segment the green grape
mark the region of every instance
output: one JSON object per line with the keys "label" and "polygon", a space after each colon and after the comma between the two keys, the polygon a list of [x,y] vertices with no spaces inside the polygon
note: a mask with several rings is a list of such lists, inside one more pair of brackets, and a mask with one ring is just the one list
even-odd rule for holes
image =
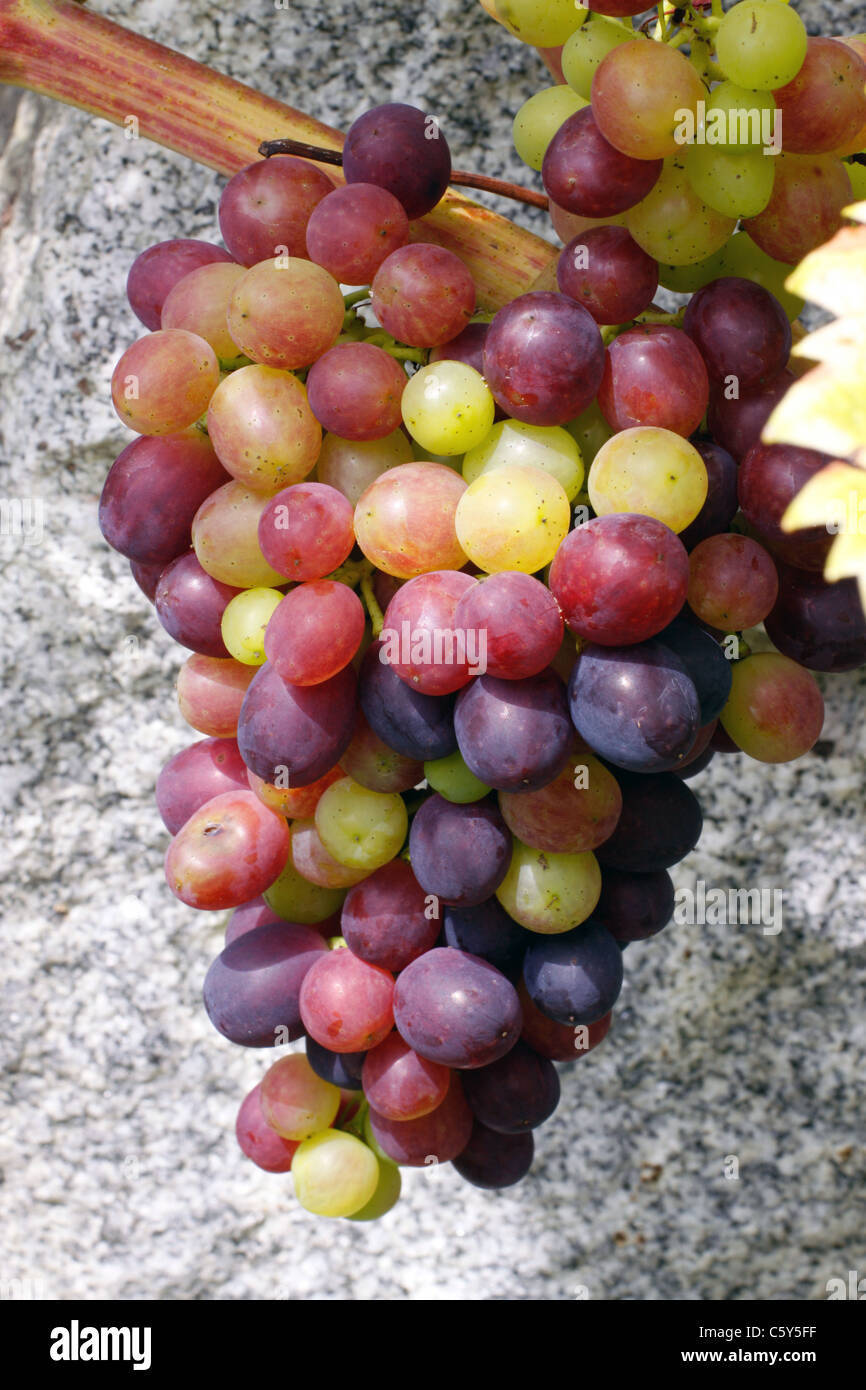
{"label": "green grape", "polygon": [[690,147],[685,156],[686,170],[693,190],[705,204],[725,216],[735,218],[756,216],[767,207],[772,194],[775,176],[774,160],[758,152],[726,153],[712,146],[699,144]]}
{"label": "green grape", "polygon": [[460,361],[442,360],[421,368],[408,382],[402,393],[401,406],[404,423],[409,432],[424,450],[450,457],[462,454],[482,442],[491,431],[496,407],[492,395],[480,372]]}
{"label": "green grape", "polygon": [[569,501],[560,483],[547,472],[535,466],[508,463],[479,476],[465,491],[458,504],[455,519],[458,541],[468,558],[487,574],[513,568],[533,575],[550,562],[569,529],[570,523]]}
{"label": "green grape", "polygon": [[845,167],[851,183],[854,202],[863,201],[866,197],[866,165],[856,163],[846,162]]}
{"label": "green grape", "polygon": [[366,1107],[363,1119],[363,1141],[373,1152],[380,1164],[393,1164],[393,1160],[382,1150],[377,1141],[372,1129],[370,1110]]}
{"label": "green grape", "polygon": [[380,1181],[380,1169],[375,1155],[362,1141],[350,1134],[339,1130],[325,1129],[302,1142],[294,1155],[291,1168],[297,1199],[305,1209],[319,1215],[335,1217],[348,1217],[358,1212],[373,1199]]}
{"label": "green grape", "polygon": [[606,55],[614,48],[637,37],[635,33],[629,33],[624,25],[602,15],[592,14],[587,20],[567,41],[563,49],[561,60],[563,73],[569,86],[580,96],[589,101],[591,94],[592,80],[599,65]]}
{"label": "green grape", "polygon": [[706,467],[698,451],[685,439],[670,431],[655,427],[637,427],[617,433],[600,450],[591,467],[588,482],[588,492],[594,510],[599,516],[614,513],[635,513],[656,518],[678,533],[686,528],[697,516],[706,500],[708,485]]}
{"label": "green grape", "polygon": [[793,8],[782,0],[740,0],[723,17],[716,36],[716,50],[718,61],[726,77],[738,85],[763,91],[774,91],[794,79],[803,64],[807,49],[807,32],[802,20]]}
{"label": "green grape", "polygon": [[[602,445],[611,437],[614,432],[602,412],[596,400],[578,417],[564,426],[576,441],[585,465],[591,464]],[[569,499],[575,502],[581,501],[582,488],[575,498]]]}
{"label": "green grape", "polygon": [[748,89],[730,81],[724,81],[712,89],[707,99],[704,123],[704,136],[708,146],[727,152],[759,150],[764,146],[772,143],[776,106],[775,98],[771,92]]}
{"label": "green grape", "polygon": [[507,874],[495,895],[509,915],[527,929],[542,934],[556,934],[570,930],[585,921],[598,903],[601,890],[601,872],[595,856],[592,852],[573,854],[544,852],[531,848],[515,838],[513,854]]}
{"label": "green grape", "polygon": [[824,704],[815,676],[789,658],[777,652],[756,652],[733,664],[731,693],[721,715],[721,723],[730,737],[747,755],[761,762],[779,763],[792,761],[804,755],[813,747],[821,732],[824,718]]}
{"label": "green grape", "polygon": [[526,464],[542,468],[560,483],[570,501],[574,499],[584,479],[584,468],[578,444],[572,435],[561,426],[538,426],[511,419],[493,425],[485,440],[467,453],[463,462],[463,477],[469,485],[484,473],[489,473],[507,464]]}
{"label": "green grape", "polygon": [[274,588],[255,587],[246,590],[230,600],[223,613],[221,627],[223,641],[231,656],[246,665],[257,666],[265,663],[264,638],[265,629],[273,612],[285,596]]}
{"label": "green grape", "polygon": [[362,786],[348,776],[330,785],[319,801],[315,811],[315,825],[324,847],[338,862],[352,868],[372,871],[391,861],[402,847],[408,828],[408,817],[405,804],[400,795],[372,791]]}
{"label": "green grape", "polygon": [[401,1194],[402,1180],[399,1167],[391,1161],[378,1160],[379,1175],[377,1187],[371,1199],[361,1208],[350,1215],[349,1219],[355,1221],[368,1221],[377,1219],[385,1214],[395,1206]]}
{"label": "green grape", "polygon": [[588,104],[587,100],[576,94],[568,85],[560,85],[538,91],[523,104],[514,119],[512,133],[515,149],[521,160],[534,170],[540,171],[548,145],[565,120]]}
{"label": "green grape", "polygon": [[268,1069],[261,1083],[261,1103],[264,1116],[269,1126],[284,1139],[302,1141],[331,1125],[336,1117],[340,1103],[340,1088],[317,1076],[303,1052],[281,1057]]}
{"label": "green grape", "polygon": [[492,790],[477,778],[468,768],[459,751],[455,752],[445,757],[429,761],[424,764],[424,775],[431,787],[448,801],[459,804],[467,804],[480,800]]}
{"label": "green grape", "polygon": [[286,921],[310,925],[321,922],[339,911],[346,896],[347,889],[326,888],[315,884],[303,878],[289,858],[279,876],[263,895],[266,902],[280,918]]}
{"label": "green grape", "polygon": [[[805,306],[803,300],[786,289],[785,283],[791,272],[791,265],[775,260],[760,248],[744,230],[734,235],[716,259],[718,267],[711,279],[720,276],[736,276],[751,280],[766,289],[778,299],[792,321],[799,317]],[[864,192],[866,192],[866,180],[864,180]]]}
{"label": "green grape", "polygon": [[573,0],[495,0],[495,13],[515,36],[523,42],[532,46],[553,47],[564,44],[566,40],[586,19],[586,11],[577,7]]}
{"label": "green grape", "polygon": [[626,225],[634,240],[650,255],[659,262],[670,265],[689,265],[704,260],[722,247],[734,231],[737,219],[725,216],[705,204],[692,187],[687,174],[684,159],[680,157],[667,160],[657,183],[644,200],[626,213]]}
{"label": "green grape", "polygon": [[[705,259],[689,265],[679,266],[659,264],[659,283],[663,288],[679,293],[692,294],[725,273],[720,267],[726,246]],[[725,246],[731,245],[729,240]]]}
{"label": "green grape", "polygon": [[347,943],[344,937],[340,936],[335,936],[327,938],[327,943],[329,950],[348,949]]}

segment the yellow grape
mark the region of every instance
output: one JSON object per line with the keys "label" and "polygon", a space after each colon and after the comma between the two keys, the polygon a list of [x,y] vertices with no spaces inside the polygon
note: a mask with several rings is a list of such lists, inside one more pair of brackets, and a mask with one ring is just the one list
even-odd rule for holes
{"label": "yellow grape", "polygon": [[694,191],[705,204],[725,216],[735,218],[756,216],[765,209],[772,195],[775,176],[774,159],[756,151],[727,153],[711,146],[698,144],[691,147],[686,153],[685,160],[688,177]]}
{"label": "yellow grape", "polygon": [[513,142],[518,156],[531,168],[540,172],[548,145],[566,119],[588,104],[587,98],[577,95],[568,84],[543,89],[528,99],[518,111],[514,119],[512,131]]}
{"label": "yellow grape", "polygon": [[340,864],[352,869],[362,869],[371,872],[392,860],[403,846],[408,828],[408,817],[404,801],[399,794],[374,792],[362,786],[350,777],[344,777],[328,788],[317,804],[315,812],[315,826],[324,847]]}
{"label": "yellow grape", "polygon": [[595,855],[590,851],[574,854],[545,852],[531,848],[515,838],[513,854],[507,874],[495,895],[509,915],[527,929],[542,934],[556,934],[568,931],[587,920],[598,902],[601,890],[601,872]]}
{"label": "yellow grape", "polygon": [[635,513],[657,518],[677,533],[684,530],[698,515],[707,497],[708,479],[705,464],[697,450],[684,438],[670,431],[656,427],[637,427],[615,434],[599,451],[589,471],[588,492],[592,507],[598,516],[614,513]]}
{"label": "yellow grape", "polygon": [[353,1135],[339,1130],[325,1129],[300,1143],[294,1155],[291,1168],[297,1199],[306,1210],[318,1215],[336,1217],[351,1217],[372,1201],[380,1180],[379,1164],[371,1149]]}
{"label": "yellow grape", "polygon": [[709,257],[726,243],[736,227],[736,218],[724,215],[709,207],[697,194],[689,181],[684,158],[680,156],[666,161],[659,179],[646,198],[625,214],[627,228],[634,240],[653,258],[666,265],[678,266],[695,264]]}
{"label": "yellow grape", "polygon": [[584,471],[580,450],[576,440],[565,428],[557,426],[537,426],[511,419],[493,425],[484,441],[466,453],[463,463],[463,476],[467,484],[471,484],[484,473],[488,473],[507,464],[528,464],[542,468],[561,484],[569,501],[574,500],[583,482]]}
{"label": "yellow grape", "polygon": [[513,569],[533,574],[550,562],[569,529],[570,521],[569,501],[560,483],[543,469],[528,465],[506,464],[488,473],[483,473],[469,486],[458,504],[455,521],[458,540],[470,560],[487,573]]}
{"label": "yellow grape", "polygon": [[804,23],[794,9],[782,0],[740,0],[723,18],[716,36],[716,49],[718,61],[726,77],[737,84],[753,89],[772,91],[784,86],[796,76],[805,60],[807,49],[807,33]]}
{"label": "yellow grape", "polygon": [[390,1161],[377,1159],[379,1168],[378,1184],[372,1198],[361,1208],[347,1218],[354,1221],[368,1221],[377,1219],[392,1209],[400,1197],[402,1182],[401,1174],[398,1166]]}
{"label": "yellow grape", "polygon": [[551,47],[562,45],[571,34],[583,23],[587,16],[586,10],[576,5],[573,0],[495,0],[495,13],[515,36],[523,42],[532,46]]}
{"label": "yellow grape", "polygon": [[409,381],[403,391],[401,405],[404,423],[410,434],[424,449],[436,454],[451,456],[463,454],[486,438],[493,424],[495,409],[493,397],[482,375],[472,366],[459,361],[441,360],[422,368]]}
{"label": "yellow grape", "polygon": [[314,884],[302,876],[289,858],[280,875],[263,895],[266,902],[280,918],[286,921],[310,925],[318,924],[340,911],[348,890],[340,888],[327,888]]}
{"label": "yellow grape", "polygon": [[262,587],[253,587],[235,596],[226,606],[221,621],[221,629],[223,641],[231,656],[246,665],[257,666],[265,662],[264,637],[265,629],[272,614],[284,596],[278,590]]}

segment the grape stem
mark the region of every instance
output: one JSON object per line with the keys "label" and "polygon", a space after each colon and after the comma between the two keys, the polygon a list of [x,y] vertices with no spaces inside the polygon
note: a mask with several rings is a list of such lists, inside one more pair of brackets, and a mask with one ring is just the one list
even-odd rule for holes
{"label": "grape stem", "polygon": [[382,629],[384,616],[373,589],[374,565],[367,559],[361,560],[348,560],[325,578],[329,580],[342,583],[353,589],[359,589],[371,622],[373,637],[378,637]]}
{"label": "grape stem", "polygon": [[684,319],[685,308],[672,312],[668,312],[656,310],[648,310],[627,323],[620,325],[605,325],[601,331],[604,344],[609,345],[617,336],[631,328],[643,325],[655,325],[681,327]]}
{"label": "grape stem", "polygon": [[[450,179],[452,185],[465,186],[492,193],[547,210],[550,202],[546,195],[522,187],[511,182],[476,173],[452,169]],[[265,158],[281,154],[293,155],[337,166],[342,166],[342,151],[327,149],[289,138],[262,141],[258,152]]]}

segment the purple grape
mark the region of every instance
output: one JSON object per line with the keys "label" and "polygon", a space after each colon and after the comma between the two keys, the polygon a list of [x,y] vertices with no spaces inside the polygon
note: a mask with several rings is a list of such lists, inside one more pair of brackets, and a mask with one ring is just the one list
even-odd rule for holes
{"label": "purple grape", "polygon": [[696,688],[681,659],[658,639],[623,647],[603,647],[588,643],[580,653],[569,680],[569,700],[574,727],[595,753],[616,766],[639,774],[670,770],[682,761],[692,747],[700,724],[700,708]]}
{"label": "purple grape", "polygon": [[304,977],[315,961],[329,952],[323,938],[311,927],[294,924],[266,924],[242,935],[225,948],[209,968],[204,984],[204,1002],[209,1018],[219,1032],[236,1044],[252,1047],[271,1047],[300,1038],[304,1033],[299,1004],[300,992]]}
{"label": "purple grape", "polygon": [[194,552],[189,551],[171,562],[160,576],[154,600],[158,618],[166,632],[179,644],[201,655],[225,659],[231,657],[222,638],[221,620],[228,603],[243,590],[217,581],[203,569]]}
{"label": "purple grape", "polygon": [[724,389],[711,386],[707,420],[708,429],[714,440],[740,463],[751,448],[758,443],[765,425],[776,406],[784,397],[797,378],[786,369],[775,378],[748,392],[743,391],[729,400]]}
{"label": "purple grape", "polygon": [[159,330],[161,326],[161,314],[164,301],[176,283],[198,267],[216,262],[232,262],[232,256],[222,248],[200,240],[190,239],[173,239],[156,244],[143,250],[132,264],[128,275],[126,289],[128,301],[135,314],[149,330]]}
{"label": "purple grape", "polygon": [[619,821],[612,835],[595,852],[601,866],[638,873],[651,873],[678,863],[695,847],[700,837],[703,821],[700,804],[694,794],[677,776],[666,774],[651,776],[618,774],[623,796],[623,806]]}
{"label": "purple grape", "polygon": [[439,919],[428,916],[428,897],[416,878],[413,867],[399,857],[381,867],[350,889],[342,907],[341,933],[353,953],[364,961],[396,973],[406,968],[411,962],[434,946],[439,934]]}
{"label": "purple grape", "polygon": [[457,949],[436,947],[410,964],[397,978],[393,998],[395,1024],[403,1039],[422,1057],[457,1069],[472,1069],[488,1065],[509,1051],[519,1039],[522,1018],[519,1001],[513,985],[487,961]]}
{"label": "purple grape", "polygon": [[658,180],[664,166],[661,159],[636,159],[615,148],[601,133],[591,107],[586,106],[568,118],[559,128],[547,148],[542,167],[542,180],[549,197],[560,207],[571,213],[594,219],[604,219],[626,211],[644,199]]}
{"label": "purple grape", "polygon": [[679,534],[679,538],[687,550],[691,550],[704,539],[726,531],[738,509],[737,484],[737,464],[729,452],[712,441],[693,441],[705,464],[708,478],[708,491],[706,500],[694,521]]}
{"label": "purple grape", "polygon": [[496,805],[489,800],[466,804],[454,804],[435,793],[425,801],[414,816],[409,839],[410,860],[414,874],[425,893],[434,895],[446,904],[463,907],[478,906],[495,893],[507,872],[512,852],[512,837]]}
{"label": "purple grape", "polygon": [[207,438],[192,430],[179,435],[139,436],[123,450],[109,470],[99,502],[98,524],[108,544],[139,565],[164,567],[190,547],[192,521],[199,507],[212,492],[230,481]]}
{"label": "purple grape", "polygon": [[616,941],[620,943],[649,938],[661,931],[672,918],[675,903],[674,886],[669,874],[663,869],[651,873],[637,874],[605,867],[602,874],[602,887],[600,899],[593,913],[594,918],[607,928]]}
{"label": "purple grape", "polygon": [[504,791],[535,790],[542,788],[557,777],[567,763],[573,736],[563,683],[553,670],[548,669],[535,676],[515,681],[481,675],[459,693],[455,713],[455,729],[460,752],[469,769],[487,786]]}
{"label": "purple grape", "polygon": [[359,683],[360,705],[369,725],[384,743],[401,755],[421,762],[443,758],[457,750],[457,739],[454,728],[454,696],[429,696],[410,688],[397,674],[391,665],[380,661],[381,640],[370,647],[362,663]]}
{"label": "purple grape", "polygon": [[416,108],[402,103],[387,103],[367,111],[350,126],[343,146],[343,172],[347,184],[368,183],[387,189],[401,203],[410,219],[420,218],[432,210],[445,194],[451,175],[451,158],[448,144],[435,121]]}
{"label": "purple grape", "polygon": [[564,294],[543,291],[524,294],[500,309],[490,324],[484,350],[484,376],[497,402],[512,417],[535,425],[562,425],[578,416],[592,403],[601,384],[605,362],[605,352],[599,328],[589,312]]}
{"label": "purple grape", "polygon": [[790,354],[792,333],[787,314],[775,296],[758,284],[740,277],[721,277],[701,288],[690,299],[683,322],[683,330],[693,340],[705,362],[710,377],[721,384],[729,378],[736,378],[742,391],[753,389],[761,382],[774,378],[785,368]]}
{"label": "purple grape", "polygon": [[525,956],[523,978],[528,993],[537,1009],[560,1024],[587,1025],[594,1023],[609,1012],[619,996],[623,979],[621,952],[615,939],[607,929],[595,921],[589,921],[569,932],[541,938],[530,946]]}
{"label": "purple grape", "polygon": [[789,505],[810,479],[832,461],[830,456],[817,451],[790,445],[767,445],[757,441],[742,461],[738,479],[739,502],[744,516],[764,544],[783,561],[799,568],[821,572],[834,537],[821,525],[789,533],[783,532],[781,525],[782,518]]}
{"label": "purple grape", "polygon": [[357,1091],[363,1091],[361,1073],[367,1052],[347,1053],[335,1053],[320,1045],[315,1039],[308,1035],[306,1041],[306,1056],[314,1072],[322,1079],[343,1089]]}
{"label": "purple grape", "polygon": [[699,720],[701,726],[707,725],[719,716],[729,696],[732,683],[732,664],[725,656],[717,640],[687,616],[680,616],[660,633],[657,639],[678,656],[695,687],[700,705]]}
{"label": "purple grape", "polygon": [[514,1134],[502,1134],[489,1130],[476,1119],[468,1144],[452,1162],[455,1169],[470,1184],[479,1188],[492,1190],[505,1188],[520,1182],[530,1169],[534,1155],[534,1139],[531,1131]]}
{"label": "purple grape", "polygon": [[493,897],[475,907],[461,908],[450,906],[446,908],[443,918],[443,944],[480,957],[510,978],[519,973],[527,945],[535,937],[508,915],[497,899]]}
{"label": "purple grape", "polygon": [[280,775],[287,776],[291,788],[309,785],[331,770],[350,743],[354,728],[356,705],[356,679],[350,664],[334,676],[313,686],[301,687],[285,683],[268,662],[257,671],[244,696],[238,724],[238,745],[247,767],[265,782],[275,783]]}
{"label": "purple grape", "polygon": [[767,634],[778,650],[809,670],[840,672],[866,666],[866,624],[856,579],[847,579],[828,584],[819,574],[783,566],[780,570],[779,595],[775,606],[765,621]]}
{"label": "purple grape", "polygon": [[477,1119],[489,1129],[506,1134],[520,1133],[541,1126],[554,1112],[560,1099],[560,1085],[558,1075],[552,1061],[537,1054],[524,1041],[520,1041],[503,1057],[489,1065],[467,1073],[463,1081],[466,1098]]}

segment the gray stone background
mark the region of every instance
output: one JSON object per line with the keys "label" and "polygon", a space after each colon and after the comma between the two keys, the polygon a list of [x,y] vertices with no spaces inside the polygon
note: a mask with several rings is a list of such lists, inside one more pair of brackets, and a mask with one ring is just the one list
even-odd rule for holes
{"label": "gray stone background", "polygon": [[[626,953],[626,983],[608,1042],[563,1074],[563,1103],[540,1135],[531,1178],[502,1195],[466,1187],[452,1171],[407,1174],[402,1202],[383,1222],[366,1227],[316,1220],[293,1203],[290,1178],[265,1175],[239,1156],[232,1129],[237,1105],[271,1058],[232,1047],[211,1029],[200,1002],[201,980],[221,941],[221,917],[191,912],[168,893],[160,866],[167,841],[151,797],[159,766],[191,739],[171,689],[182,655],[159,628],[121,559],[105,546],[96,527],[96,503],[107,468],[128,439],[109,405],[112,363],[140,330],[123,296],[127,266],[145,245],[176,235],[216,239],[217,176],[82,114],[27,95],[0,91],[0,496],[41,498],[46,522],[41,542],[0,538],[3,645],[2,837],[3,908],[0,1280],[31,1279],[36,1292],[55,1299],[580,1299],[675,1300],[824,1299],[827,1279],[866,1269],[864,1233],[864,866],[865,677],[855,674],[824,680],[828,709],[825,737],[812,757],[774,770],[739,758],[719,759],[697,783],[708,823],[700,849],[676,871],[678,884],[783,889],[785,926],[775,937],[755,927],[675,927]],[[219,7],[205,0],[98,0],[99,11],[343,127],[369,104],[407,98],[442,116],[457,163],[529,179],[510,147],[510,116],[546,79],[536,55],[513,42],[470,0],[430,0],[420,7],[389,0],[331,0],[279,10],[268,0]],[[866,4],[800,3],[813,32],[866,30]],[[739,1178],[724,1177],[727,1156],[737,1157]]]}

